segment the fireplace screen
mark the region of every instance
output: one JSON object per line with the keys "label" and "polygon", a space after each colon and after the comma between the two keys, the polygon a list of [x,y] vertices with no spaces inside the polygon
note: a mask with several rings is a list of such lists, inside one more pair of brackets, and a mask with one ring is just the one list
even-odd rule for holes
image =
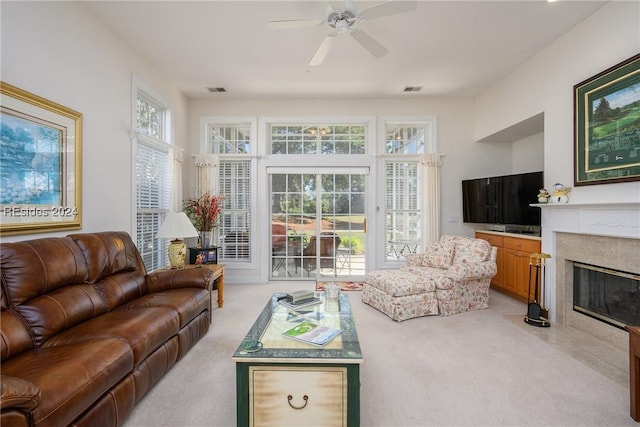
{"label": "fireplace screen", "polygon": [[574,295],[574,310],[581,312],[621,328],[627,325],[640,325],[640,276],[595,266],[574,262],[574,275],[573,279]]}

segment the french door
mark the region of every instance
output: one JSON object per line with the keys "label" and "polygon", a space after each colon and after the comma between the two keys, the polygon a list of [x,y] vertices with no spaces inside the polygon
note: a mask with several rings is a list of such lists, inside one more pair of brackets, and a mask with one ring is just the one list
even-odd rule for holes
{"label": "french door", "polygon": [[271,229],[270,280],[354,280],[365,275],[366,201],[366,181],[368,170],[359,168],[342,171],[326,168],[303,169],[291,168],[280,168],[269,172]]}

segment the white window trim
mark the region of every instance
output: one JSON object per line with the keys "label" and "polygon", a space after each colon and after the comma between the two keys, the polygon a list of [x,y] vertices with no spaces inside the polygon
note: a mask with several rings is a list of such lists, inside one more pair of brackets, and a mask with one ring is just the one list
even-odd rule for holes
{"label": "white window trim", "polygon": [[379,127],[378,132],[380,136],[377,148],[380,155],[395,155],[386,153],[386,128],[390,125],[394,125],[420,127],[425,127],[425,140],[428,141],[425,147],[425,153],[437,153],[437,116],[425,115],[427,116],[383,116],[379,122]]}
{"label": "white window trim", "polygon": [[[170,102],[160,95],[152,88],[135,75],[131,75],[131,82],[130,127],[131,157],[130,171],[132,179],[131,196],[131,207],[129,233],[135,242],[137,242],[137,190],[136,171],[138,144],[138,140],[144,140],[145,144],[154,146],[159,149],[166,150],[169,155],[169,173],[172,185],[175,181],[173,178],[173,163],[171,157],[171,149],[178,148],[172,144],[175,134],[174,118],[172,113],[173,107]],[[136,125],[137,123],[137,100],[139,91],[163,106],[165,110],[164,125],[164,131],[165,141],[160,141],[147,135],[138,132]],[[170,201],[169,211],[175,203]],[[175,190],[171,188],[171,196],[172,198]]]}
{"label": "white window trim", "polygon": [[[251,165],[251,174],[255,179],[251,179],[251,228],[250,232],[254,242],[260,237],[257,236],[258,224],[261,220],[259,217],[258,200],[259,182],[257,160],[258,157],[257,152],[259,148],[257,133],[257,118],[254,116],[206,116],[200,118],[200,138],[199,151],[202,155],[207,153],[207,146],[211,137],[209,130],[209,125],[221,125],[250,124],[250,130],[251,134],[250,139],[251,150],[250,154],[214,154],[220,158],[231,160],[252,160]],[[263,260],[264,256],[254,243],[251,254],[250,261],[246,262],[225,262],[227,270],[238,270],[255,271]],[[216,187],[219,188],[218,176],[215,176]]]}
{"label": "white window trim", "polygon": [[[384,116],[380,118],[378,131],[379,137],[377,142],[378,156],[378,167],[376,201],[375,215],[378,226],[373,229],[378,231],[375,237],[376,249],[380,245],[385,246],[384,212],[385,182],[384,176],[386,160],[411,161],[420,161],[426,153],[437,153],[437,117],[432,115],[423,116]],[[391,125],[425,128],[425,154],[386,154],[386,128]],[[383,252],[377,251],[376,256],[376,265],[380,268],[398,268],[406,260],[388,261]],[[421,224],[422,234],[421,240],[426,242],[427,215],[423,215]],[[426,198],[422,197],[421,211],[427,214]],[[425,177],[424,170],[419,171],[423,186]]]}
{"label": "white window trim", "polygon": [[[374,188],[374,180],[377,175],[376,166],[377,135],[378,129],[376,116],[265,116],[258,118],[258,139],[265,142],[259,147],[258,193],[260,212],[271,212],[269,193],[269,182],[267,170],[279,170],[274,168],[298,167],[308,162],[312,162],[314,167],[333,168],[367,168],[369,173],[366,179],[366,185],[368,189]],[[339,155],[316,154],[312,155],[276,155],[270,154],[269,126],[283,124],[317,124],[321,125],[360,124],[366,126],[365,140],[366,146],[365,154]],[[260,233],[257,237],[261,243],[259,252],[266,255],[270,254],[270,234],[271,228],[268,215],[262,215],[256,220],[260,222]],[[376,197],[372,196],[367,198],[366,210],[368,214],[367,230],[376,230],[376,217],[375,213]],[[266,258],[260,271],[260,278],[269,278],[270,260]],[[367,250],[366,257],[366,265],[372,266],[375,259],[375,253]],[[366,234],[365,244],[371,247],[376,233],[371,231]]]}
{"label": "white window trim", "polygon": [[[264,142],[261,147],[260,156],[284,157],[288,159],[284,164],[291,164],[293,158],[300,157],[308,158],[313,157],[317,159],[329,158],[328,163],[335,164],[342,157],[363,157],[370,156],[375,153],[376,143],[375,145],[376,121],[374,116],[313,116],[309,117],[271,116],[271,117],[259,117],[259,140]],[[348,124],[356,125],[360,124],[366,127],[365,140],[367,143],[365,150],[365,154],[335,155],[319,154],[287,155],[274,155],[270,154],[271,149],[268,128],[272,125],[290,125],[300,125],[304,124],[313,125],[325,125],[329,124],[333,125]]]}

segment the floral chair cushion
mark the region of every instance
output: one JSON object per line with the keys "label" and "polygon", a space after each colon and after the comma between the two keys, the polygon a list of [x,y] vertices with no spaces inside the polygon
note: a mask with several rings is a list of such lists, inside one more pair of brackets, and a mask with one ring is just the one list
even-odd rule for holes
{"label": "floral chair cushion", "polygon": [[474,263],[487,261],[490,257],[491,253],[491,245],[486,241],[481,239],[477,239],[459,236],[445,235],[440,238],[440,242],[453,242],[455,246],[453,261],[453,264],[466,263]]}
{"label": "floral chair cushion", "polygon": [[431,267],[443,269],[447,269],[451,266],[454,257],[455,243],[452,241],[439,241],[437,242],[429,242],[426,246],[422,260],[421,265],[425,267]]}

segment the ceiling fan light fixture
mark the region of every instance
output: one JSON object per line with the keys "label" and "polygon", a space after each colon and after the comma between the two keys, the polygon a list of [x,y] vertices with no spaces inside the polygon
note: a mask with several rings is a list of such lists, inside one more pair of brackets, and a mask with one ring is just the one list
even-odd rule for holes
{"label": "ceiling fan light fixture", "polygon": [[349,31],[350,27],[350,23],[343,19],[336,21],[334,26],[338,34],[343,34]]}
{"label": "ceiling fan light fixture", "polygon": [[[364,20],[371,20],[404,13],[415,10],[416,6],[416,0],[408,1],[387,1],[377,6],[367,8],[361,11],[355,8],[353,0],[344,0],[344,9],[335,9],[330,4],[327,8],[326,16],[320,24],[326,24],[333,29],[324,39],[309,62],[309,66],[316,66],[322,63],[330,48],[334,38],[339,35],[349,33],[352,38],[376,58],[380,59],[388,53],[387,48],[361,29],[357,28],[357,23]],[[269,23],[270,28],[292,28],[314,24],[318,21],[308,20],[293,20],[273,21]]]}

